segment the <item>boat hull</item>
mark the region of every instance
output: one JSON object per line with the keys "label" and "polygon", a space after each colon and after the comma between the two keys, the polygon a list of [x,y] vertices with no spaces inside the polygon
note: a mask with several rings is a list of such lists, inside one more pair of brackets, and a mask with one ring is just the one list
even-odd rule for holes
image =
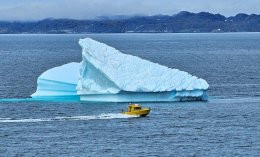
{"label": "boat hull", "polygon": [[137,116],[143,117],[147,116],[150,112],[150,109],[142,109],[142,110],[127,112],[123,112],[123,114]]}

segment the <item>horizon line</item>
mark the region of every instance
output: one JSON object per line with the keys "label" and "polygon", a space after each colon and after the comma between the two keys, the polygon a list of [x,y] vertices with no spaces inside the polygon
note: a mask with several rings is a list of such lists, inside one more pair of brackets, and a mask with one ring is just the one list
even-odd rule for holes
{"label": "horizon line", "polygon": [[[179,14],[184,12],[194,14],[204,13],[208,13],[214,15],[220,15],[225,17],[226,18],[232,17],[236,16],[240,14],[243,14],[247,16],[255,15],[260,16],[260,14],[254,13],[249,13],[251,14],[240,12],[230,16],[226,16],[220,13],[214,13],[206,11],[194,12],[185,11],[181,11],[175,14],[154,14],[150,15],[146,14],[139,14],[125,15],[121,14],[109,15],[104,15],[98,16],[91,18],[66,18],[62,17],[60,18],[48,17],[40,19],[34,20],[1,20],[0,18],[0,22],[11,22],[9,23],[16,22],[35,22],[47,20],[72,20],[85,21],[89,20],[90,21],[107,20],[114,20],[125,19],[129,19],[135,17],[145,17],[162,16],[175,16]],[[105,19],[106,18],[108,19]]]}

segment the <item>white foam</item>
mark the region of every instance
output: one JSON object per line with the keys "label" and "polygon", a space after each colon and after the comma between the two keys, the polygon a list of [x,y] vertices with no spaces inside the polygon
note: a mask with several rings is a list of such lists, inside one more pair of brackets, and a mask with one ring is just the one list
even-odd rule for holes
{"label": "white foam", "polygon": [[41,118],[33,119],[35,118],[21,119],[4,118],[0,118],[0,123],[24,123],[41,122],[58,121],[72,121],[89,120],[107,119],[114,119],[129,118],[138,117],[136,116],[126,115],[119,113],[110,113],[108,114],[93,115],[87,116],[73,116],[63,117],[45,118]]}

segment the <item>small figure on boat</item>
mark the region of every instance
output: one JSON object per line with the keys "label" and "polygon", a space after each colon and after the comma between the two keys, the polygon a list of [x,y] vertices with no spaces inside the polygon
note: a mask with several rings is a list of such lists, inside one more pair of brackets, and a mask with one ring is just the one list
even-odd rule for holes
{"label": "small figure on boat", "polygon": [[133,115],[137,116],[144,117],[149,114],[150,110],[150,108],[142,108],[141,105],[137,104],[130,103],[128,107],[128,109],[125,113],[124,111],[121,113],[128,115]]}

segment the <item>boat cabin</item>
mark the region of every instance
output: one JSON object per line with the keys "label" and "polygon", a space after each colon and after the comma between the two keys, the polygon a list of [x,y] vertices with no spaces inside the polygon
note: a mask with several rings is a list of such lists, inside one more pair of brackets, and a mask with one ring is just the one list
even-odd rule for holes
{"label": "boat cabin", "polygon": [[140,105],[136,104],[130,104],[128,107],[128,112],[140,110],[142,109]]}
{"label": "boat cabin", "polygon": [[130,115],[140,116],[143,117],[149,114],[150,110],[150,108],[142,108],[141,105],[137,104],[129,103],[128,110],[127,112],[122,111],[123,114]]}

